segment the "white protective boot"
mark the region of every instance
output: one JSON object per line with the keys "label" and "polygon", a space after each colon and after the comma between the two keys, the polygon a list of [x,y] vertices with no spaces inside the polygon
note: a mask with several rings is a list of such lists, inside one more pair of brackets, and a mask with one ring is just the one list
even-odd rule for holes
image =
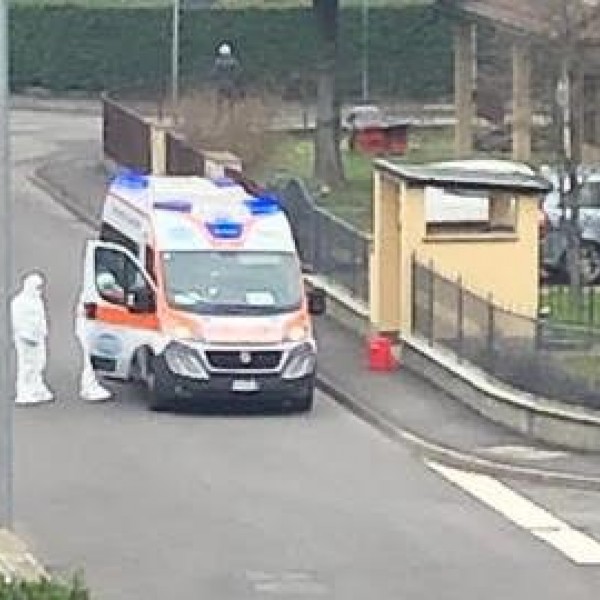
{"label": "white protective boot", "polygon": [[112,393],[101,385],[98,381],[91,361],[90,352],[85,327],[85,320],[81,309],[82,301],[80,301],[75,323],[75,331],[82,353],[82,371],[80,381],[80,395],[81,399],[91,402],[101,402],[109,400],[112,396]]}
{"label": "white protective boot", "polygon": [[111,392],[105,388],[98,382],[90,360],[89,355],[84,349],[84,364],[81,378],[80,393],[80,397],[84,400],[92,402],[97,402],[109,400],[112,396]]}
{"label": "white protective boot", "polygon": [[100,402],[109,400],[112,396],[112,393],[97,382],[95,384],[86,388],[82,388],[80,396],[83,400],[91,402]]}

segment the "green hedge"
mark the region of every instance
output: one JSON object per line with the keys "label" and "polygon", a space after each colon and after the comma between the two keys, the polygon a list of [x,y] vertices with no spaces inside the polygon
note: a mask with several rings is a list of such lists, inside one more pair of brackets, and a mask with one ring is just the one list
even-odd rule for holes
{"label": "green hedge", "polygon": [[90,596],[89,592],[82,583],[80,575],[73,578],[72,582],[68,584],[44,580],[37,582],[18,581],[6,582],[0,576],[0,600],[90,600]]}
{"label": "green hedge", "polygon": [[[11,81],[14,90],[29,86],[40,86],[54,91],[119,89],[135,87],[161,88],[168,84],[170,69],[170,9],[90,9],[75,7],[21,7],[10,9],[10,35]],[[283,90],[290,87],[295,77],[309,83],[317,61],[318,51],[312,14],[309,9],[263,10],[248,9],[232,11],[189,10],[182,13],[181,22],[180,70],[183,84],[196,85],[206,80],[216,46],[223,39],[230,39],[242,60],[247,80],[258,87],[268,86]],[[383,8],[370,10],[370,85],[375,95],[392,95],[403,98],[430,99],[447,96],[451,91],[452,63],[450,24],[430,7],[409,7],[401,9]],[[340,22],[340,82],[343,96],[359,95],[361,85],[362,25],[360,9],[343,9]]]}

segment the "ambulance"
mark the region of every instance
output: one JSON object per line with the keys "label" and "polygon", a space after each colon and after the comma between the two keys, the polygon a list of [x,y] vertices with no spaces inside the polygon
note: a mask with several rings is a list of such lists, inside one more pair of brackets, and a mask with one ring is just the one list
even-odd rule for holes
{"label": "ambulance", "polygon": [[325,312],[325,295],[321,289],[305,289],[301,266],[289,222],[275,198],[254,196],[229,179],[143,175],[124,171],[112,180],[104,202],[99,239],[89,241],[86,248],[83,293],[86,334],[94,370],[106,377],[142,383],[147,389],[150,408],[157,410],[200,402],[215,407],[272,405],[290,410],[309,411],[313,405],[317,352],[310,316]]}

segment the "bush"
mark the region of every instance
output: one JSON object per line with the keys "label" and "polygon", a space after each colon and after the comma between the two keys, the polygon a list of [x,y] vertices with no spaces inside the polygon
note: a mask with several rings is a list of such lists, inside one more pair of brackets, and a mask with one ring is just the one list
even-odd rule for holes
{"label": "bush", "polygon": [[182,98],[180,111],[184,122],[183,128],[186,140],[194,147],[198,149],[229,151],[237,155],[243,162],[244,170],[252,168],[266,160],[275,147],[275,142],[267,128],[272,118],[282,104],[276,95],[249,93],[237,101],[230,109],[226,106],[218,107],[215,94],[207,92],[195,92]]}
{"label": "bush", "polygon": [[84,587],[80,576],[75,576],[69,584],[60,583],[47,580],[41,580],[36,582],[16,581],[6,582],[0,577],[0,600],[90,600],[89,591]]}

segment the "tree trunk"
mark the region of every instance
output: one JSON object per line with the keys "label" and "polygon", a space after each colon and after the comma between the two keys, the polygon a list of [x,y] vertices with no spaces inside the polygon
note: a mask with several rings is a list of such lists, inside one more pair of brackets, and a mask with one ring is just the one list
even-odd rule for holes
{"label": "tree trunk", "polygon": [[317,70],[317,105],[316,128],[314,142],[314,174],[315,178],[331,187],[337,187],[344,179],[343,169],[340,150],[340,131],[339,102],[337,94],[336,75],[339,2],[339,0],[313,0],[313,9],[317,22],[317,26],[321,43],[321,57],[320,64]]}

